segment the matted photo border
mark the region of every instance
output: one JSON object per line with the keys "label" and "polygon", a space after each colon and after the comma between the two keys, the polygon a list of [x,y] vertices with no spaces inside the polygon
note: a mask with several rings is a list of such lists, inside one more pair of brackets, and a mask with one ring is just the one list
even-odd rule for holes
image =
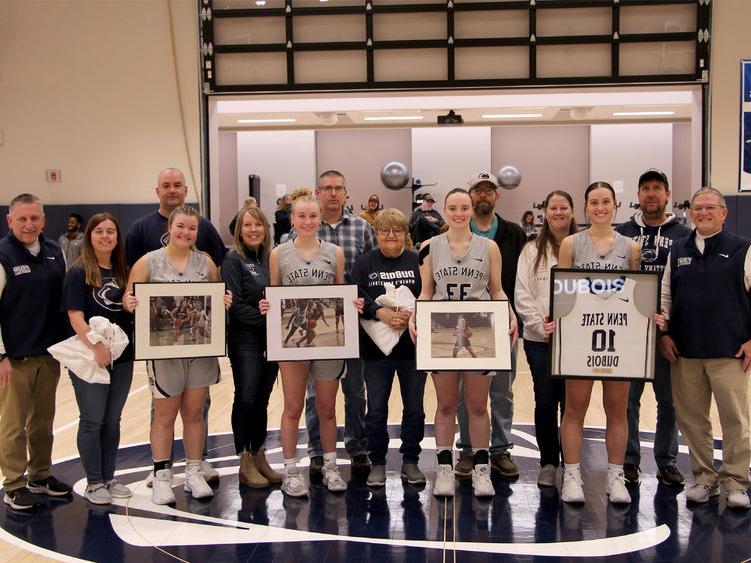
{"label": "matted photo border", "polygon": [[[550,293],[550,318],[556,321],[556,329],[551,337],[549,364],[551,377],[556,378],[627,381],[650,381],[654,379],[657,357],[657,328],[652,315],[660,308],[660,272],[633,270],[565,269],[556,267],[551,270]],[[611,297],[597,302],[579,302],[579,295],[595,294],[595,290],[611,292]],[[620,279],[634,281],[629,286],[631,294],[619,297],[620,289],[614,289],[613,282]],[[581,316],[566,323],[560,321],[572,314]],[[636,318],[622,315],[632,311],[640,315]],[[572,352],[576,344],[586,348]],[[629,363],[634,364],[634,370],[628,370]],[[568,350],[567,359],[563,358],[564,350]],[[581,307],[574,310],[578,301]],[[569,336],[575,328],[574,337]]]}
{"label": "matted photo border", "polygon": [[[434,371],[491,371],[511,369],[511,346],[509,333],[509,302],[505,300],[480,300],[476,301],[415,301],[415,324],[417,332],[416,347],[417,370]],[[477,334],[466,337],[459,337],[453,328],[447,326],[445,331],[434,330],[432,319],[434,314],[454,315],[458,317],[476,315],[488,315],[490,333],[484,348],[491,351],[491,355],[483,355],[476,357],[467,357],[466,353],[456,357],[446,357],[447,349],[453,351],[457,341],[450,343],[444,341],[447,333],[453,338],[462,338],[465,342],[469,341],[473,346],[477,346]],[[471,338],[475,338],[475,343],[471,343]]]}
{"label": "matted photo border", "polygon": [[[357,286],[353,284],[334,285],[266,286],[266,298],[270,304],[266,322],[267,340],[267,360],[272,361],[297,361],[359,358],[360,354],[359,347],[359,315],[353,303],[358,296]],[[313,343],[300,340],[303,335],[293,335],[302,346],[285,346],[283,332],[290,333],[286,323],[291,319],[285,319],[284,302],[303,300],[324,302],[341,298],[343,307],[341,338],[336,331],[333,345]],[[335,323],[335,317],[330,317],[330,322]]]}
{"label": "matted photo border", "polygon": [[[223,299],[226,289],[225,282],[140,282],[134,284],[134,293],[140,302],[135,311],[134,348],[135,360],[175,359],[205,357],[220,357],[226,355],[226,313]],[[153,345],[152,336],[161,330],[159,326],[153,326],[154,320],[152,313],[151,300],[159,297],[170,299],[195,298],[208,298],[210,302],[210,314],[202,321],[203,325],[195,330],[195,343],[186,342],[162,345]]]}

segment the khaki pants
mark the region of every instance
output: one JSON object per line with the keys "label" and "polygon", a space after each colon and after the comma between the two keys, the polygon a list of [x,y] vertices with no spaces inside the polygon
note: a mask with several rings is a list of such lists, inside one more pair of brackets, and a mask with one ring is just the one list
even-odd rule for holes
{"label": "khaki pants", "polygon": [[[751,446],[749,432],[748,375],[742,371],[741,360],[721,358],[717,359],[693,359],[679,358],[677,363],[672,365],[672,386],[678,426],[688,446],[693,475],[697,484],[714,486],[720,481],[726,490],[741,488],[745,490],[749,484],[749,465],[751,461]],[[723,463],[718,472],[714,466],[714,448],[712,428],[709,414],[712,395],[717,405],[722,433]]]}
{"label": "khaki pants", "polygon": [[13,374],[10,384],[0,391],[0,469],[5,479],[4,486],[7,492],[26,486],[28,472],[29,480],[43,479],[49,476],[53,441],[53,423],[55,412],[55,396],[60,373],[59,363],[50,356],[46,355],[27,358],[23,360],[11,360]]}

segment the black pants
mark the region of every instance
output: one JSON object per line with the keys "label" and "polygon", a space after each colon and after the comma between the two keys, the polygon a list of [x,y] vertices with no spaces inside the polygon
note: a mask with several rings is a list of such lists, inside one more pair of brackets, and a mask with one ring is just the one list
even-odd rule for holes
{"label": "black pants", "polygon": [[278,371],[278,363],[265,361],[265,345],[255,343],[229,341],[229,356],[232,368],[235,391],[231,417],[236,453],[240,454],[244,450],[255,452],[263,446],[266,438],[269,399]]}
{"label": "black pants", "polygon": [[548,371],[549,343],[524,340],[524,349],[531,372],[533,380],[535,403],[534,412],[535,432],[540,453],[540,466],[548,465],[559,466],[561,457],[561,448],[559,436],[559,404],[561,418],[563,417],[565,402],[565,383],[563,379],[552,379]]}

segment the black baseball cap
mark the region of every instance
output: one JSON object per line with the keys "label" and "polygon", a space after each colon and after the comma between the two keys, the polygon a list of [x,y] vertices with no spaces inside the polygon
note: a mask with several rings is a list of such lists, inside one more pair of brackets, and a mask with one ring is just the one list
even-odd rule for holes
{"label": "black baseball cap", "polygon": [[663,183],[666,189],[669,189],[669,185],[668,180],[666,174],[658,169],[651,168],[641,174],[638,181],[638,185],[639,187],[644,183],[651,180],[655,180]]}

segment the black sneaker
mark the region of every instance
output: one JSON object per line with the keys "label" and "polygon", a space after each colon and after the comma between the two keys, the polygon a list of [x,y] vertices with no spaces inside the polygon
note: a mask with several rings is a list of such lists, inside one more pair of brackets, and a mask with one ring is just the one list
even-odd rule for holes
{"label": "black sneaker", "polygon": [[640,467],[632,463],[624,463],[623,468],[624,476],[627,483],[632,484],[639,484],[640,480]]}
{"label": "black sneaker", "polygon": [[71,486],[58,480],[53,476],[51,475],[46,478],[36,481],[29,481],[27,486],[32,493],[48,495],[49,496],[64,496],[69,494],[73,491]]}
{"label": "black sneaker", "polygon": [[11,491],[6,491],[4,497],[4,502],[15,510],[28,510],[39,504],[41,501],[40,497],[32,492],[26,487],[22,487]]}
{"label": "black sneaker", "polygon": [[684,477],[680,472],[675,465],[668,465],[657,469],[656,476],[661,483],[667,486],[680,486],[684,484]]}
{"label": "black sneaker", "polygon": [[359,454],[352,457],[351,463],[353,476],[355,474],[359,476],[367,476],[370,472],[371,465],[367,455],[365,454]]}
{"label": "black sneaker", "polygon": [[310,458],[309,472],[310,474],[319,475],[321,474],[324,465],[324,461],[322,456],[314,456]]}

